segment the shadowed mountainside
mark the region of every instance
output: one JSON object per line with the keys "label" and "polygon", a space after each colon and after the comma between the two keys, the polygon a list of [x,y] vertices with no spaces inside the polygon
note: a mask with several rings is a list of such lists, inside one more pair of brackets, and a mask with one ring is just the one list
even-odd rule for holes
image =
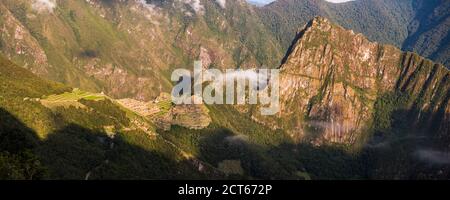
{"label": "shadowed mountainside", "polygon": [[132,114],[107,99],[89,100],[90,96],[77,101],[61,101],[65,104],[59,104],[48,107],[42,103],[48,95],[59,94],[72,95],[69,88],[63,85],[41,79],[24,69],[15,65],[3,57],[0,57],[0,162],[1,179],[128,179],[209,178],[224,177],[212,168],[203,165],[196,159],[185,155],[181,150],[153,132],[154,130],[136,127],[135,122],[141,125],[147,123],[151,127],[151,123]]}

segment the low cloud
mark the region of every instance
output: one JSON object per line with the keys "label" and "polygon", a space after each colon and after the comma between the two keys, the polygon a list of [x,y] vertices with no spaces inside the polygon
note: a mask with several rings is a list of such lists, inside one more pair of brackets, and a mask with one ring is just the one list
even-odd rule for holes
{"label": "low cloud", "polygon": [[[175,0],[175,2],[183,4],[188,6],[197,14],[203,15],[205,10],[205,8],[202,4],[200,0]],[[157,6],[148,2],[145,0],[136,0],[137,2],[146,8],[151,11],[155,11]],[[225,0],[216,0],[219,5],[225,5]],[[192,15],[192,13],[190,12],[186,12],[187,14]],[[173,5],[176,9],[177,7],[174,3]]]}
{"label": "low cloud", "polygon": [[34,0],[32,4],[32,6],[33,10],[34,10],[41,13],[42,12],[47,12],[52,13],[56,7],[57,6],[56,1],[57,0]]}
{"label": "low cloud", "polygon": [[147,3],[146,0],[137,0],[138,3],[148,10],[152,12],[154,11],[156,6],[152,4]]}
{"label": "low cloud", "polygon": [[343,2],[355,1],[353,0],[325,0],[325,1],[333,3],[345,3]]}
{"label": "low cloud", "polygon": [[179,0],[185,4],[189,5],[197,14],[203,14],[204,12],[204,7],[201,3],[200,0]]}
{"label": "low cloud", "polygon": [[416,156],[421,160],[427,162],[429,162],[433,164],[450,164],[450,152],[445,152],[433,150],[429,150],[423,149],[425,150],[419,150],[416,152]]}
{"label": "low cloud", "polygon": [[235,135],[233,136],[229,136],[225,138],[225,141],[231,144],[236,145],[242,145],[248,143],[249,139],[248,136],[242,135]]}
{"label": "low cloud", "polygon": [[223,8],[227,7],[226,6],[226,0],[216,0],[217,4]]}

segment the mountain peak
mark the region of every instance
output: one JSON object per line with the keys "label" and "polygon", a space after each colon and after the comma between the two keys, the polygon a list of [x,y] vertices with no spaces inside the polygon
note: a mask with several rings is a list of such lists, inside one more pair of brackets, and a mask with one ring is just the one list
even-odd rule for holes
{"label": "mountain peak", "polygon": [[[306,35],[312,35],[306,33],[314,32],[312,33],[318,32],[327,33],[325,32],[330,32],[332,28],[337,28],[341,30],[345,29],[341,27],[340,26],[335,24],[328,19],[324,17],[320,16],[316,16],[307,23],[301,28],[297,31],[296,35],[289,48],[286,54],[281,63],[284,64],[292,53],[293,50],[304,37]],[[349,31],[352,32],[354,31]]]}
{"label": "mountain peak", "polygon": [[324,17],[320,16],[316,16],[312,19],[300,29],[298,30],[297,34],[299,34],[306,31],[311,28],[316,28],[320,29],[326,27],[328,28],[335,25],[328,19]]}
{"label": "mountain peak", "polygon": [[321,25],[327,25],[332,26],[333,24],[330,20],[322,16],[316,16],[313,18],[301,28],[298,32],[301,32],[312,27],[321,27]]}
{"label": "mountain peak", "polygon": [[345,31],[353,35],[354,35],[354,32],[355,31],[346,29],[327,18],[322,16],[316,16],[307,23],[298,33],[311,30],[312,29],[316,29],[322,32],[329,32],[333,29],[342,30],[340,31]]}
{"label": "mountain peak", "polygon": [[[315,17],[298,33],[281,66],[281,75],[280,85],[284,86],[280,92],[281,108],[279,118],[286,119],[298,118],[295,123],[282,128],[301,138],[307,138],[312,135],[321,135],[313,139],[313,143],[331,142],[336,143],[353,144],[364,137],[364,130],[370,128],[370,122],[378,119],[377,113],[379,102],[384,102],[387,95],[400,95],[394,98],[400,98],[407,93],[409,99],[396,105],[404,109],[406,113],[415,113],[419,116],[404,118],[412,120],[405,123],[416,124],[424,116],[419,113],[427,113],[442,124],[435,126],[436,132],[445,133],[448,129],[445,124],[450,120],[449,113],[449,100],[446,96],[450,88],[449,75],[449,70],[413,53],[406,53],[390,45],[384,45],[369,41],[365,36],[343,28],[322,17]],[[429,128],[429,124],[423,123],[417,130]],[[388,113],[398,112],[393,106]],[[431,107],[432,102],[438,102],[436,107]],[[438,112],[448,113],[440,116]],[[300,132],[298,127],[305,127]],[[285,123],[278,126],[287,126]]]}
{"label": "mountain peak", "polygon": [[326,17],[320,16],[316,16],[310,21],[318,23],[330,23],[330,22]]}

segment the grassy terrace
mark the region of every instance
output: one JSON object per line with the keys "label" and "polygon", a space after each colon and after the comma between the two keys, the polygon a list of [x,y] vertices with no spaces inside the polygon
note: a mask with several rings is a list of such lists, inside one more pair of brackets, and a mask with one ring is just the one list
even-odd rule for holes
{"label": "grassy terrace", "polygon": [[96,101],[103,100],[107,97],[106,96],[102,94],[96,94],[79,90],[80,89],[73,89],[73,91],[71,92],[66,92],[62,94],[56,95],[51,95],[45,98],[44,99],[44,100],[49,101],[77,101],[83,99]]}
{"label": "grassy terrace", "polygon": [[78,89],[73,89],[72,92],[66,92],[62,94],[55,95],[51,95],[43,98],[41,101],[42,104],[47,107],[51,109],[57,107],[68,107],[73,106],[79,108],[84,108],[85,106],[78,101],[82,99],[86,100],[97,101],[105,100],[106,96],[102,94],[98,94],[82,91]]}

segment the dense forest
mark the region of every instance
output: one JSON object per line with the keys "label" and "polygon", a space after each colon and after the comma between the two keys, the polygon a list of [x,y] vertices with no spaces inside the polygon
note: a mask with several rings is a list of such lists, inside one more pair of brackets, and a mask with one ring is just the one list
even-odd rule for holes
{"label": "dense forest", "polygon": [[351,29],[368,37],[370,40],[386,44],[392,44],[406,51],[412,51],[448,66],[450,65],[449,48],[450,41],[449,38],[450,16],[450,2],[445,0],[403,0],[399,1],[385,0],[361,0],[338,4],[330,3],[320,0],[285,0],[283,1],[276,1],[259,9],[258,10],[263,22],[277,37],[285,49],[289,47],[291,40],[299,29],[311,19],[315,16],[323,16],[328,18],[346,28]]}

